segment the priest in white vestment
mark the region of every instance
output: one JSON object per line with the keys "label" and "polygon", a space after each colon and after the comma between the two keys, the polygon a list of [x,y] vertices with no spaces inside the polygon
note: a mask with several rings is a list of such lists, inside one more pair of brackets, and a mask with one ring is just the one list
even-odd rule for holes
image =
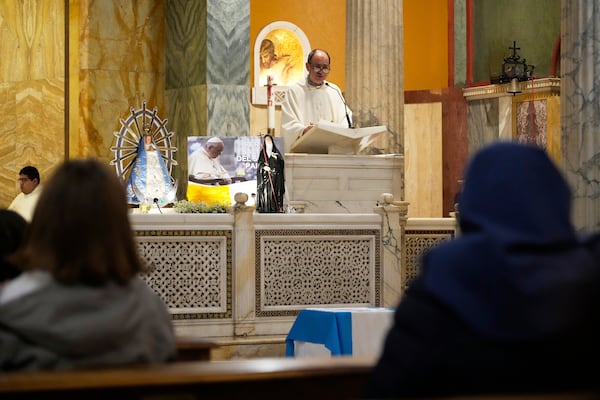
{"label": "priest in white vestment", "polygon": [[289,87],[285,100],[282,104],[281,130],[284,138],[284,152],[289,152],[294,141],[315,125],[322,120],[336,124],[347,128],[352,127],[352,112],[345,102],[343,95],[338,86],[326,80],[331,68],[329,54],[324,50],[316,49],[310,52],[305,65],[308,72],[306,79],[298,82]]}

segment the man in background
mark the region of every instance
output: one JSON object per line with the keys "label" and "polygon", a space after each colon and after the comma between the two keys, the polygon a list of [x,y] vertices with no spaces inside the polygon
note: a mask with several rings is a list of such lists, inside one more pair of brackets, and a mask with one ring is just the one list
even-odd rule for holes
{"label": "man in background", "polygon": [[19,171],[19,176],[18,180],[21,192],[15,198],[7,208],[20,214],[23,218],[29,222],[32,220],[33,215],[42,187],[40,184],[40,178],[39,171],[34,166],[26,166]]}

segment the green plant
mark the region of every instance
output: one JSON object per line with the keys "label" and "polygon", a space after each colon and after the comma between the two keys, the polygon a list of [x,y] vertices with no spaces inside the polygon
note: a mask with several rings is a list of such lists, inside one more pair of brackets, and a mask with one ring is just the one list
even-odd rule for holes
{"label": "green plant", "polygon": [[208,204],[202,201],[198,202],[193,202],[185,200],[181,200],[174,203],[173,208],[178,213],[227,213],[227,206],[223,204]]}

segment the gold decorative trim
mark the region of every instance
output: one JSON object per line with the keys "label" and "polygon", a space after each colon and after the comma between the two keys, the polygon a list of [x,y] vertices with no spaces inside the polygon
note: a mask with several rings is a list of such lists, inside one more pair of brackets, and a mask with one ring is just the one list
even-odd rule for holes
{"label": "gold decorative trim", "polygon": [[[509,83],[504,84],[494,84],[482,86],[463,88],[463,95],[467,101],[508,96],[513,96],[507,92]],[[547,93],[551,93],[554,95],[560,95],[560,78],[542,78],[540,79],[536,79],[518,83],[519,84],[523,93],[530,92],[533,86],[534,92]]]}

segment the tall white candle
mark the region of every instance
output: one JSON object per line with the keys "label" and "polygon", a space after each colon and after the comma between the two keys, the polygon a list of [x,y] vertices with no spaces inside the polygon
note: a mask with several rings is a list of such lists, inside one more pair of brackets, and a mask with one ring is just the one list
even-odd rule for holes
{"label": "tall white candle", "polygon": [[273,83],[273,79],[271,75],[267,75],[267,105],[268,127],[268,132],[273,134],[275,126],[275,109],[273,101],[272,89]]}

